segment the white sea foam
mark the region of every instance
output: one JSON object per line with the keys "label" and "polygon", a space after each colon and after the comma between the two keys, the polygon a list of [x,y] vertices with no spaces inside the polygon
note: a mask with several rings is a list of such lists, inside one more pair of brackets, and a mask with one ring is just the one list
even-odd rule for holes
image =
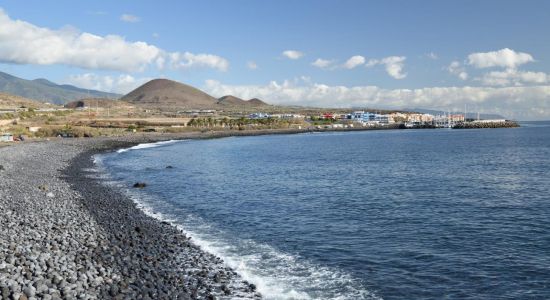
{"label": "white sea foam", "polygon": [[[193,215],[161,199],[157,199],[152,195],[147,195],[140,191],[126,188],[124,184],[107,179],[106,183],[123,189],[143,212],[156,219],[170,223],[178,228],[191,237],[193,242],[204,250],[223,259],[226,265],[232,268],[245,280],[256,285],[257,289],[265,299],[289,300],[294,299],[337,299],[341,300],[354,299],[382,299],[367,290],[359,280],[346,273],[336,269],[317,265],[303,258],[285,253],[266,244],[259,243],[248,239],[240,239],[234,236],[230,236],[199,217]],[[97,160],[97,168],[105,171],[101,156]]]}
{"label": "white sea foam", "polygon": [[152,143],[147,143],[139,144],[135,146],[128,148],[120,149],[115,152],[119,153],[123,153],[131,150],[135,150],[151,148],[159,147],[160,146],[172,144],[176,142],[178,142],[181,140],[170,140],[168,141],[164,141]]}
{"label": "white sea foam", "polygon": [[316,265],[298,257],[284,253],[268,245],[255,242],[251,240],[244,240],[234,237],[229,237],[200,218],[187,213],[160,200],[148,199],[134,192],[130,191],[135,202],[145,213],[154,218],[171,223],[191,237],[193,242],[206,251],[223,259],[226,264],[237,272],[243,279],[256,285],[258,291],[267,299],[343,299],[380,299],[368,291],[358,280],[343,272],[333,269]]}

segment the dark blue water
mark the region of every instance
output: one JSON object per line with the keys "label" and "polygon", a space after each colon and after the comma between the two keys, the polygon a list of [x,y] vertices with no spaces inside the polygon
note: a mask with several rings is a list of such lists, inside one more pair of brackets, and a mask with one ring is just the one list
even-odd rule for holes
{"label": "dark blue water", "polygon": [[103,155],[102,164],[115,180],[127,187],[139,180],[149,183],[146,189],[130,191],[148,210],[174,222],[190,233],[198,244],[220,256],[247,279],[257,284],[260,291],[269,299],[550,299],[550,123],[525,123],[523,127],[512,129],[460,130],[400,130],[248,137],[185,141]]}

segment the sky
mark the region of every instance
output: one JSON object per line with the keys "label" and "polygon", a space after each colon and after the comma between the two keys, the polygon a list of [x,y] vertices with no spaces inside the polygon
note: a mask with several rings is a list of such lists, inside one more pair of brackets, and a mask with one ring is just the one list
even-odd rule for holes
{"label": "sky", "polygon": [[0,3],[0,70],[25,79],[45,78],[54,82],[124,94],[153,78],[168,78],[197,87],[217,97],[230,94],[247,99],[257,97],[274,104],[326,107],[421,108],[501,114],[509,118],[521,120],[550,120],[550,1],[477,1],[422,1],[281,0],[185,1],[131,1],[5,0]]}

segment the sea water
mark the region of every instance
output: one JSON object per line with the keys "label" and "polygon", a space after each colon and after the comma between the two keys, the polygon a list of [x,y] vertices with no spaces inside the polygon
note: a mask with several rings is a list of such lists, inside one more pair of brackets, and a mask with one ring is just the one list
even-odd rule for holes
{"label": "sea water", "polygon": [[[522,128],[455,130],[397,130],[262,136],[180,141],[145,145],[101,155],[98,160],[109,177],[127,189],[149,213],[170,221],[184,230],[204,249],[219,256],[245,279],[254,283],[266,299],[550,299],[550,122],[522,123]],[[130,188],[137,181],[148,183],[145,189]]]}

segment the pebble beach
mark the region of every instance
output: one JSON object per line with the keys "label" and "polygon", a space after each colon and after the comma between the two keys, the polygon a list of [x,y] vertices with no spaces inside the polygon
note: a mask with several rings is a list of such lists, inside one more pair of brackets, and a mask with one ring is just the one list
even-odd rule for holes
{"label": "pebble beach", "polygon": [[254,285],[245,281],[219,258],[202,250],[183,232],[170,224],[148,216],[137,207],[135,203],[120,191],[101,183],[101,179],[93,176],[93,155],[102,151],[109,151],[145,142],[186,138],[206,138],[229,135],[192,133],[181,135],[157,135],[116,138],[66,139],[20,143],[0,148],[0,299],[234,299],[257,299],[261,298]]}

